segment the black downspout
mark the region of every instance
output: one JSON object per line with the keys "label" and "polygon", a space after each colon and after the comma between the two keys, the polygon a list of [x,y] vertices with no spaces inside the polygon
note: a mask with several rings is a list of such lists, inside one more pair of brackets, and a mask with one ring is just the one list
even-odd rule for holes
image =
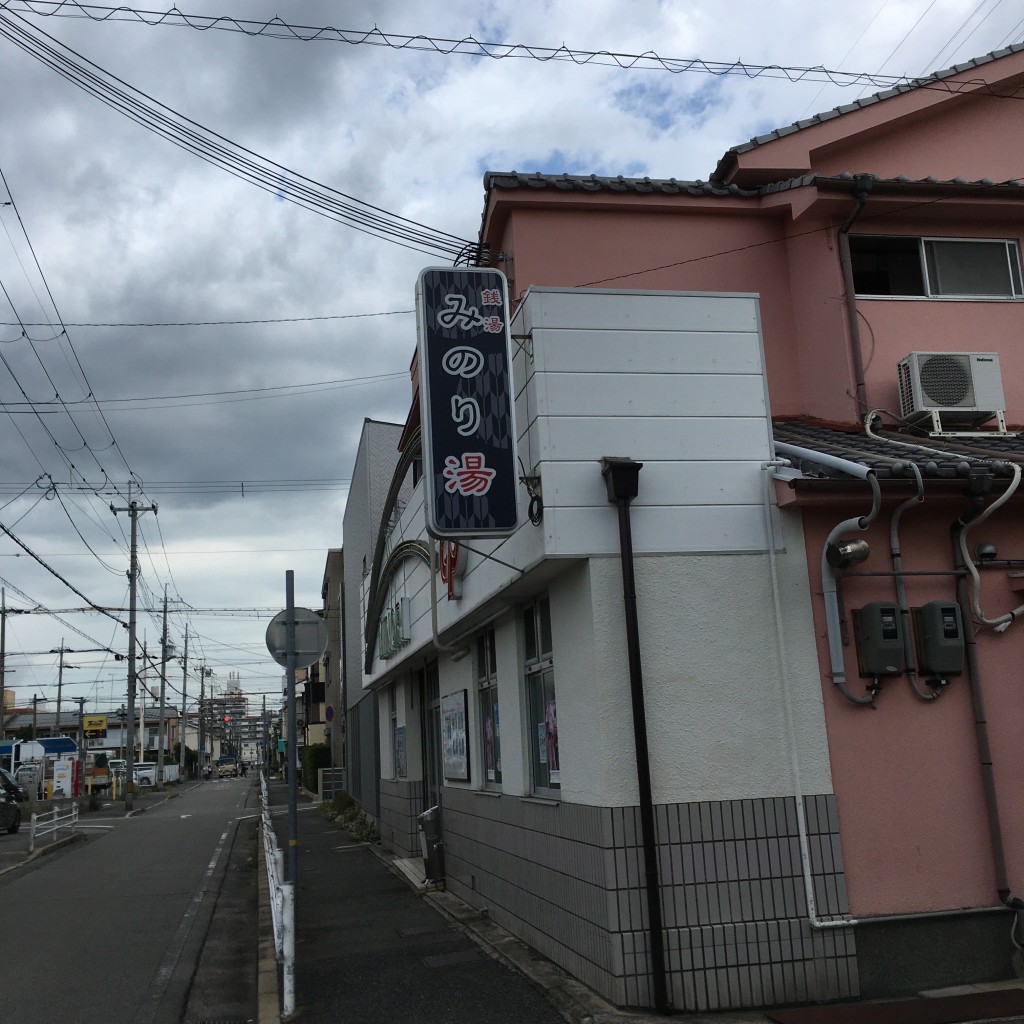
{"label": "black downspout", "polygon": [[856,417],[859,421],[868,410],[866,394],[865,373],[856,304],[856,297],[848,235],[851,228],[865,207],[874,179],[869,175],[858,175],[855,179],[855,196],[857,204],[839,230],[838,239],[846,300],[847,315],[855,382]]}
{"label": "black downspout", "polygon": [[[1001,902],[1019,915],[1024,908],[1024,901],[1012,895],[1008,882],[1003,837],[998,807],[991,750],[977,657],[975,633],[972,622],[972,614],[965,575],[961,574],[957,582],[957,593],[964,630],[965,648],[985,802],[995,869],[997,892]],[[954,564],[958,570],[965,570],[960,543],[960,533],[984,508],[984,500],[976,494],[972,499],[970,512],[954,522],[951,529]]]}
{"label": "black downspout", "polygon": [[606,457],[601,460],[602,473],[605,479],[609,501],[617,505],[624,598],[626,634],[636,758],[648,917],[648,937],[655,1008],[662,1014],[672,1013],[667,988],[656,836],[640,648],[629,503],[638,493],[638,477],[642,464],[627,458]]}

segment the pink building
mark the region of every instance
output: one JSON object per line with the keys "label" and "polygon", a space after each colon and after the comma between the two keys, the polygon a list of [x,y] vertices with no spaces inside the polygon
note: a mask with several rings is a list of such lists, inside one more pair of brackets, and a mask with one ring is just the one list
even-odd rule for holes
{"label": "pink building", "polygon": [[[430,551],[413,476],[401,507],[384,507],[373,572],[363,584],[363,607],[402,609],[401,644],[375,648],[378,620],[365,616],[363,687],[381,695],[381,836],[394,851],[414,853],[414,813],[428,801],[442,806],[449,887],[618,1003],[698,1010],[888,996],[1014,977],[1024,939],[1024,690],[1024,553],[1019,526],[1024,438],[1024,303],[1020,250],[1024,211],[1024,137],[1017,116],[1024,89],[1024,45],[779,130],[728,151],[708,182],[488,173],[480,261],[505,271],[517,316],[512,325],[524,526],[509,541],[470,551],[461,598],[430,604]],[[644,795],[636,785],[614,524],[597,463],[621,455],[643,463],[633,527],[656,834],[640,838]],[[434,721],[456,704],[470,744],[457,772],[431,771]],[[649,852],[657,864],[661,926],[654,925],[640,866]],[[555,762],[536,737],[551,737],[557,702]],[[416,403],[401,445],[415,444]],[[500,704],[500,762],[491,755]]]}
{"label": "pink building", "polygon": [[[1000,412],[1012,429],[1024,423],[1024,301],[1020,256],[1024,211],[1024,137],[1016,112],[1024,93],[1024,48],[1017,46],[906,88],[854,103],[736,147],[725,154],[708,183],[510,174],[488,174],[483,240],[507,272],[515,297],[536,286],[752,292],[759,296],[774,439],[809,451],[786,456],[801,473],[776,481],[778,505],[800,509],[804,528],[829,749],[851,917],[878,924],[858,930],[859,944],[906,942],[906,948],[872,969],[904,989],[1010,974],[1010,912],[996,909],[1024,898],[1024,692],[1022,627],[1000,617],[1024,604],[1023,492],[1016,493],[1024,439],[998,431]],[[842,622],[832,643],[847,679],[836,686],[820,567],[827,538],[837,524],[873,508],[869,483],[815,459],[822,451],[876,472],[882,507],[865,531],[845,530],[871,546],[867,561],[838,571]],[[957,606],[959,580],[965,622],[948,625],[967,634],[964,672],[945,678],[921,664],[926,624],[901,611],[940,602]],[[895,606],[897,631],[913,634],[870,704],[862,703],[876,681],[860,675],[855,634],[871,634],[867,618]],[[998,363],[920,358],[904,370],[906,381],[941,371],[933,391],[901,406],[898,366],[910,353],[997,353]],[[1007,502],[968,533],[969,573],[950,536],[1003,497]],[[960,389],[972,385],[995,390],[977,414],[951,409],[933,422],[926,410],[976,403]],[[897,557],[905,576],[895,576],[889,530],[900,507]]]}

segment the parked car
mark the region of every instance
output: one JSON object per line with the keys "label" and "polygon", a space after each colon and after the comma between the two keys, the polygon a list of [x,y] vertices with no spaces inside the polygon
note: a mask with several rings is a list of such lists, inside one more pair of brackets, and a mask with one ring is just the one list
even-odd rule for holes
{"label": "parked car", "polygon": [[0,829],[12,834],[18,832],[21,822],[21,810],[16,801],[7,794],[6,790],[0,790]]}
{"label": "parked car", "polygon": [[7,770],[0,768],[0,788],[10,796],[17,802],[24,802],[28,797],[28,791],[26,787],[16,780],[14,776]]}
{"label": "parked car", "polygon": [[134,780],[136,785],[140,787],[148,787],[156,785],[157,777],[157,764],[154,762],[140,762],[134,765]]}

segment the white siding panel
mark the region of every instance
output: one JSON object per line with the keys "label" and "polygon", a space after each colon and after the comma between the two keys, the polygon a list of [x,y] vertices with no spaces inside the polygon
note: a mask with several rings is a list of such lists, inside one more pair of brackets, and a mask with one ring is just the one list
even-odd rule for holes
{"label": "white siding panel", "polygon": [[762,373],[760,341],[756,331],[715,333],[687,331],[681,327],[673,331],[567,330],[535,330],[533,335],[535,356],[538,364],[547,372],[616,372],[620,371],[678,373]]}
{"label": "white siding panel", "polygon": [[635,373],[548,373],[536,375],[537,415],[631,417],[639,416],[687,417],[766,416],[766,403],[763,378],[759,375]]}
{"label": "white siding panel", "polygon": [[[631,528],[634,552],[648,554],[678,553],[685,554],[760,552],[766,551],[766,534],[763,508],[759,506],[730,505],[726,506],[642,507],[631,508]],[[544,518],[548,554],[551,558],[620,554],[617,508],[605,500],[603,507],[557,508],[545,509]]]}
{"label": "white siding panel", "polygon": [[[743,462],[654,462],[641,460],[645,464],[639,475],[639,494],[632,506],[707,505],[758,504],[763,501],[763,484],[759,461]],[[598,460],[582,462],[548,462],[541,465],[542,490],[545,508],[607,504],[607,491]]]}
{"label": "white siding panel", "polygon": [[767,421],[765,417],[694,418],[666,419],[636,416],[627,420],[580,416],[569,418],[542,417],[537,422],[542,458],[563,461],[591,461],[606,456],[627,456],[639,460],[665,461],[762,460],[771,458]]}
{"label": "white siding panel", "polygon": [[[757,296],[747,293],[691,293],[650,291],[530,288],[524,304],[528,308],[523,319],[524,332],[538,328],[567,328],[584,330],[703,331],[758,331]],[[521,334],[518,322],[512,333]]]}

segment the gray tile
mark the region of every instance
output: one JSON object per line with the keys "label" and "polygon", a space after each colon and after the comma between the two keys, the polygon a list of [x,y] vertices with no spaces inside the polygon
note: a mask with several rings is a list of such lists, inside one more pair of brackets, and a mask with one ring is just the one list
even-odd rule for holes
{"label": "gray tile", "polygon": [[711,834],[710,838],[713,840],[720,840],[724,838],[723,810],[722,803],[718,801],[714,801],[709,804],[709,809],[711,821]]}

